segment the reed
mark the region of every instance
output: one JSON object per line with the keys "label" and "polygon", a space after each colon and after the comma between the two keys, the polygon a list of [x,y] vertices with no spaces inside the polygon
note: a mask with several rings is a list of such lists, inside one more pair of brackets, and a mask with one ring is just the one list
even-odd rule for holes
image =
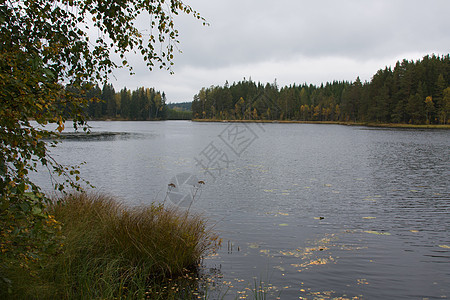
{"label": "reed", "polygon": [[136,299],[176,299],[185,294],[198,295],[198,284],[193,280],[202,257],[220,245],[220,238],[210,230],[205,219],[201,216],[154,204],[132,208],[126,207],[111,197],[98,194],[78,194],[60,199],[49,207],[49,212],[62,223],[62,234],[64,238],[61,252],[57,255],[40,262],[41,266],[32,284],[25,284],[19,289],[22,297],[32,293],[33,298],[83,299],[111,299],[115,298]]}

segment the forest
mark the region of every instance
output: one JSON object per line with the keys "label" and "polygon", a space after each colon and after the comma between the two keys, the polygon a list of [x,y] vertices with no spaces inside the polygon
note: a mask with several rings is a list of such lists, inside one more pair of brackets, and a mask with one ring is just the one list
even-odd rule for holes
{"label": "forest", "polygon": [[450,55],[441,56],[427,55],[420,60],[414,61],[403,60],[396,63],[394,68],[388,67],[379,70],[369,82],[361,82],[359,76],[354,82],[336,81],[319,86],[304,84],[299,85],[295,84],[279,88],[276,82],[264,84],[245,79],[231,85],[227,82],[222,86],[212,86],[208,88],[202,88],[194,97],[192,104],[193,118],[198,119],[229,120],[287,120],[310,121],[328,121],[427,124],[448,124],[450,112]]}
{"label": "forest", "polygon": [[[141,87],[132,91],[125,88],[116,93],[112,84],[104,84],[102,89],[97,85],[87,88],[83,91],[73,90],[71,91],[76,94],[83,93],[85,98],[89,100],[84,113],[90,119],[109,119],[132,120],[162,120],[167,119],[170,112],[166,104],[166,98],[165,93],[157,91],[153,88],[147,88]],[[71,87],[66,87],[66,89],[71,89]]]}
{"label": "forest", "polygon": [[180,103],[171,103],[167,104],[167,119],[170,120],[191,120],[192,118],[192,113],[191,108],[192,102],[184,102]]}
{"label": "forest", "polygon": [[[87,117],[92,120],[112,119],[117,120],[192,120],[191,102],[168,104],[165,93],[157,91],[153,88],[147,88],[141,87],[133,91],[125,88],[116,93],[112,84],[105,84],[101,90],[98,85],[88,88],[83,91],[85,98],[89,100],[84,112]],[[72,91],[79,95],[81,91]]]}

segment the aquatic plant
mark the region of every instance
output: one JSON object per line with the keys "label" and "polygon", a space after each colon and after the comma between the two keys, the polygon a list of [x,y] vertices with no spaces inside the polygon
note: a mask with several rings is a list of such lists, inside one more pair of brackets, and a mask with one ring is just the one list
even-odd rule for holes
{"label": "aquatic plant", "polygon": [[98,194],[77,194],[61,198],[49,207],[49,212],[63,224],[62,231],[64,238],[61,252],[35,266],[36,274],[35,278],[25,277],[18,268],[13,276],[21,286],[14,288],[19,293],[18,297],[56,298],[60,299],[85,298],[103,298],[107,299],[118,298],[128,298],[177,299],[179,294],[196,292],[197,285],[184,277],[193,279],[202,257],[220,245],[220,239],[210,229],[204,217],[155,204],[130,208],[123,205],[111,197]]}

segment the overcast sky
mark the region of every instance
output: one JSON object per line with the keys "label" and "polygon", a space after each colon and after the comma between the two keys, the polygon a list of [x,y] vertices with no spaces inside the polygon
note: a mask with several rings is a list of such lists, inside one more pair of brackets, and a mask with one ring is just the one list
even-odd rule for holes
{"label": "overcast sky", "polygon": [[295,83],[321,84],[335,80],[354,81],[358,75],[362,81],[368,80],[378,70],[387,66],[394,66],[398,59],[418,60],[427,54],[443,55],[450,53],[450,0],[310,0],[188,0],[184,2],[203,15],[211,25],[206,27],[193,17],[181,16],[176,18],[175,24],[180,33],[180,52],[175,55],[174,76],[165,71],[149,71],[139,59],[131,57],[136,75],[131,76],[125,71],[115,71],[112,82],[116,90],[126,87],[133,90],[140,86],[153,87],[166,93],[168,102],[179,102],[190,101],[201,88],[213,85],[223,85],[227,79],[231,83],[250,78],[263,83],[277,81],[279,87]]}

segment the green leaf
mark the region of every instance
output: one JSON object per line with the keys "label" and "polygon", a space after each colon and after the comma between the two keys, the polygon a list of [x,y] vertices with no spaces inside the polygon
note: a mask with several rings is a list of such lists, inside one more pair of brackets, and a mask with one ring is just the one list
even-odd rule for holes
{"label": "green leaf", "polygon": [[33,206],[32,209],[32,214],[35,215],[42,215],[42,209],[36,206]]}

